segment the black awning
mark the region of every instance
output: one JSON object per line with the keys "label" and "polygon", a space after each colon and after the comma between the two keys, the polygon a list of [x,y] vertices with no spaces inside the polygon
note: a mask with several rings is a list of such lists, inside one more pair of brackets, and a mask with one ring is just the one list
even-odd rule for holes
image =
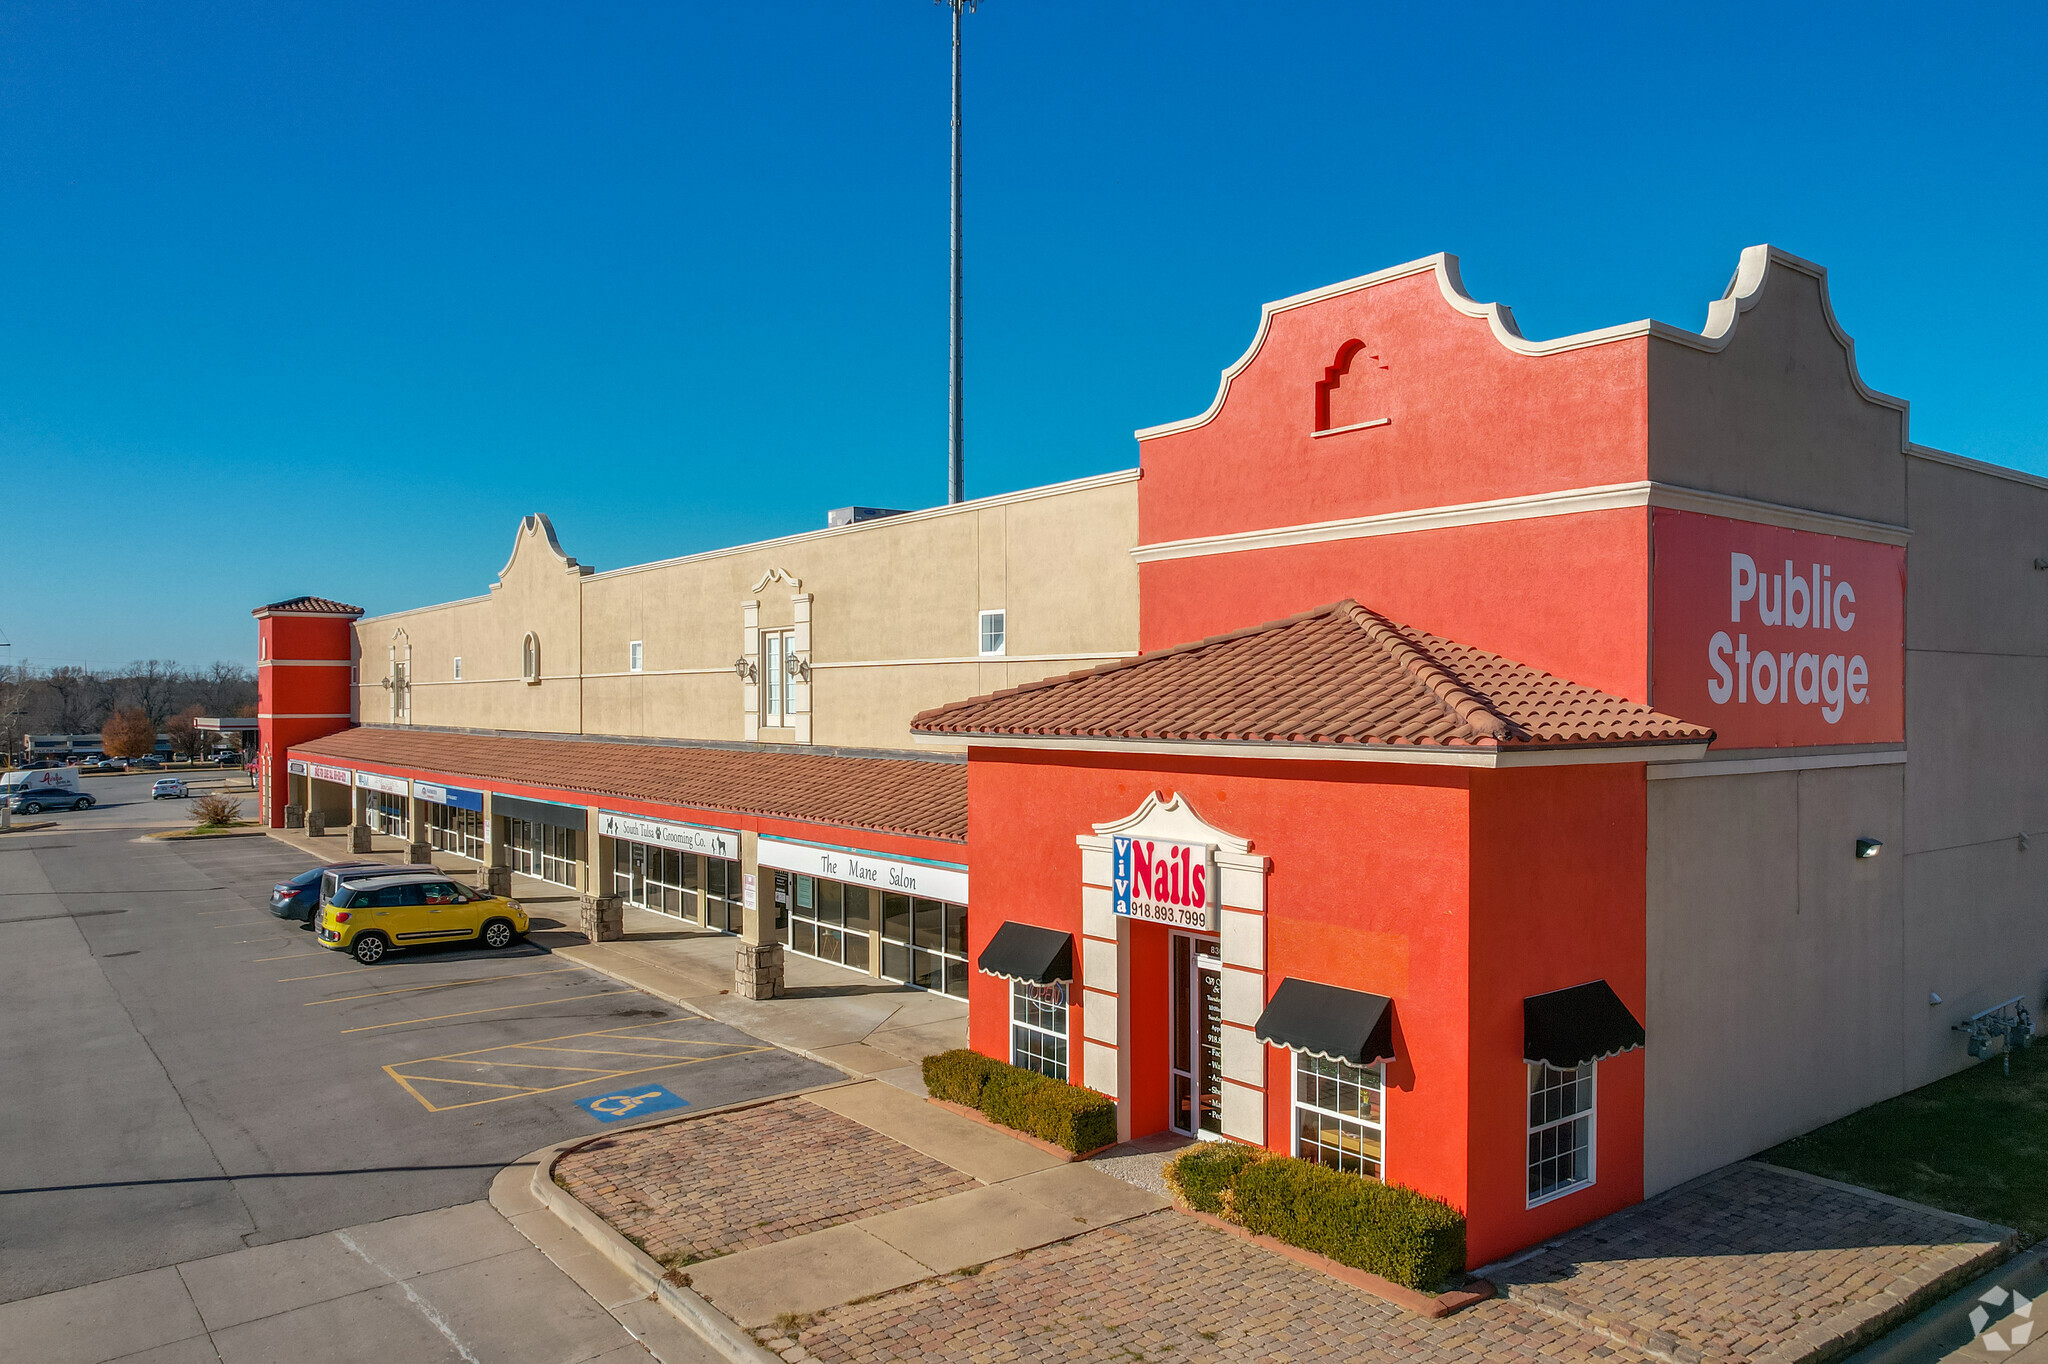
{"label": "black awning", "polygon": [[588,812],[586,808],[523,799],[500,794],[492,796],[492,809],[494,816],[522,819],[534,823],[587,833]]}
{"label": "black awning", "polygon": [[1257,1039],[1315,1056],[1364,1065],[1393,1060],[1391,1000],[1383,996],[1290,978],[1283,979],[1254,1027]]}
{"label": "black awning", "polygon": [[1034,984],[1050,984],[1074,979],[1072,934],[1013,921],[1001,924],[978,958],[978,966],[984,972],[1002,978]]}
{"label": "black awning", "polygon": [[1524,999],[1525,1059],[1567,1069],[1637,1048],[1645,1044],[1645,1029],[1603,979]]}

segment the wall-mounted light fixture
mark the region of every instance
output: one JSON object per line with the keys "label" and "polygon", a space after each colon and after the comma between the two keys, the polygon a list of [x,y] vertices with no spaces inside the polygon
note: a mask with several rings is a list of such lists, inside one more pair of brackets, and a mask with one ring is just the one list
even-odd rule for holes
{"label": "wall-mounted light fixture", "polygon": [[2037,570],[2048,570],[2048,557],[2037,557],[2034,561],[2033,567]]}
{"label": "wall-mounted light fixture", "polygon": [[787,657],[785,670],[788,676],[806,683],[810,682],[810,664],[794,653],[790,653]]}
{"label": "wall-mounted light fixture", "polygon": [[1855,857],[1859,859],[1867,859],[1876,857],[1882,850],[1885,845],[1879,840],[1868,838],[1857,838],[1855,846]]}
{"label": "wall-mounted light fixture", "polygon": [[734,670],[739,679],[744,683],[753,684],[757,679],[757,667],[744,656],[735,659]]}

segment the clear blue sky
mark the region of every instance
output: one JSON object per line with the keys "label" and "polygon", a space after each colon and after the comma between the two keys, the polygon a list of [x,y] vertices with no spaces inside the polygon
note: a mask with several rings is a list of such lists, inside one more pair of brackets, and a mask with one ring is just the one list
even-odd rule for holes
{"label": "clear blue sky", "polygon": [[[0,575],[0,623],[13,661],[254,660],[253,604],[307,591],[385,611],[484,591],[525,512],[547,511],[569,552],[603,569],[815,527],[832,505],[942,502],[945,476],[947,15],[924,0],[764,4],[183,3],[172,6],[0,3],[0,514],[10,564]],[[990,0],[968,20],[968,479],[973,496],[1133,465],[1132,428],[1198,413],[1268,300],[1444,249],[1460,253],[1474,295],[1511,303],[1529,335],[1547,336],[1649,316],[1696,328],[1747,244],[1767,240],[1825,264],[1869,382],[1912,401],[1915,438],[1973,456],[2048,473],[2041,310],[2048,195],[2044,12],[2029,6],[1442,6]]]}

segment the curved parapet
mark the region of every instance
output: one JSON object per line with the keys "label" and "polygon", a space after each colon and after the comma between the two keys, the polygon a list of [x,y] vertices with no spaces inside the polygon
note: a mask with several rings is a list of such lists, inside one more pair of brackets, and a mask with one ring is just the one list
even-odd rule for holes
{"label": "curved parapet", "polygon": [[537,512],[523,517],[516,535],[512,551],[493,584],[494,588],[500,586],[525,546],[531,542],[537,542],[541,548],[559,562],[564,572],[579,576],[589,575],[595,570],[590,566],[582,565],[562,549],[551,521],[546,514]]}
{"label": "curved parapet", "polygon": [[1774,266],[1808,275],[1818,281],[1821,304],[1829,327],[1843,348],[1851,379],[1865,400],[1905,412],[1906,401],[1869,388],[1856,369],[1853,339],[1842,329],[1828,299],[1825,268],[1767,244],[1745,248],[1726,292],[1709,306],[1706,325],[1699,333],[1648,318],[1540,341],[1524,336],[1508,304],[1476,301],[1464,288],[1457,256],[1444,252],[1263,305],[1253,339],[1243,354],[1222,372],[1215,397],[1207,409],[1197,416],[1137,430],[1136,439],[1147,440],[1193,430],[1208,424],[1221,413],[1234,381],[1260,353],[1276,315],[1423,273],[1433,273],[1441,296],[1459,315],[1484,320],[1496,341],[1506,350],[1523,356],[1546,356],[1641,336],[1651,336],[1707,352],[1719,352],[1733,340],[1740,317],[1761,299]]}

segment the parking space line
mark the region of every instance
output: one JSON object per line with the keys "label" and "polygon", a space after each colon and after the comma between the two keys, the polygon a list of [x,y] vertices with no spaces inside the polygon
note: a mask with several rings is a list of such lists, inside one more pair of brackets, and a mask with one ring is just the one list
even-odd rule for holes
{"label": "parking space line", "polygon": [[617,989],[597,992],[593,994],[532,1001],[528,1003],[498,1006],[423,1018],[402,1020],[374,1025],[367,1025],[341,1030],[340,1035],[348,1035],[354,1033],[469,1016],[476,1014],[539,1006],[544,1004],[574,1001],[636,992],[630,989]]}
{"label": "parking space line", "polygon": [[[327,978],[344,975],[359,974],[370,970],[387,969],[403,964],[398,962],[387,962],[378,966],[358,966],[348,969],[319,973],[305,976],[279,979],[278,983],[286,983]],[[328,955],[324,952],[320,955]]]}
{"label": "parking space line", "polygon": [[[664,1021],[493,1046],[388,1065],[383,1070],[430,1112],[441,1112],[538,1095],[736,1056],[775,1050],[769,1045],[650,1035],[644,1030],[696,1023],[695,1019],[670,1019]],[[543,1065],[512,1059],[521,1051],[611,1054],[654,1063],[597,1070],[579,1079],[552,1085],[518,1086],[429,1073],[432,1068],[462,1065],[528,1069],[579,1070],[584,1068]],[[551,1045],[588,1039],[629,1040],[667,1046],[718,1049],[712,1054],[678,1055],[671,1053],[612,1052],[599,1048],[576,1048]],[[443,1105],[437,1104],[420,1091],[420,1086],[449,1085],[471,1088],[507,1089],[514,1092]]]}
{"label": "parking space line", "polygon": [[418,985],[305,1002],[302,1007],[314,1007],[328,1004],[396,994],[460,987],[464,985],[555,974],[586,969],[578,966],[569,966],[538,971],[512,972],[492,976]]}
{"label": "parking space line", "polygon": [[310,957],[324,956],[328,954],[320,950],[310,953],[289,954],[282,956],[253,959],[251,964],[273,962],[278,960],[299,959]]}

